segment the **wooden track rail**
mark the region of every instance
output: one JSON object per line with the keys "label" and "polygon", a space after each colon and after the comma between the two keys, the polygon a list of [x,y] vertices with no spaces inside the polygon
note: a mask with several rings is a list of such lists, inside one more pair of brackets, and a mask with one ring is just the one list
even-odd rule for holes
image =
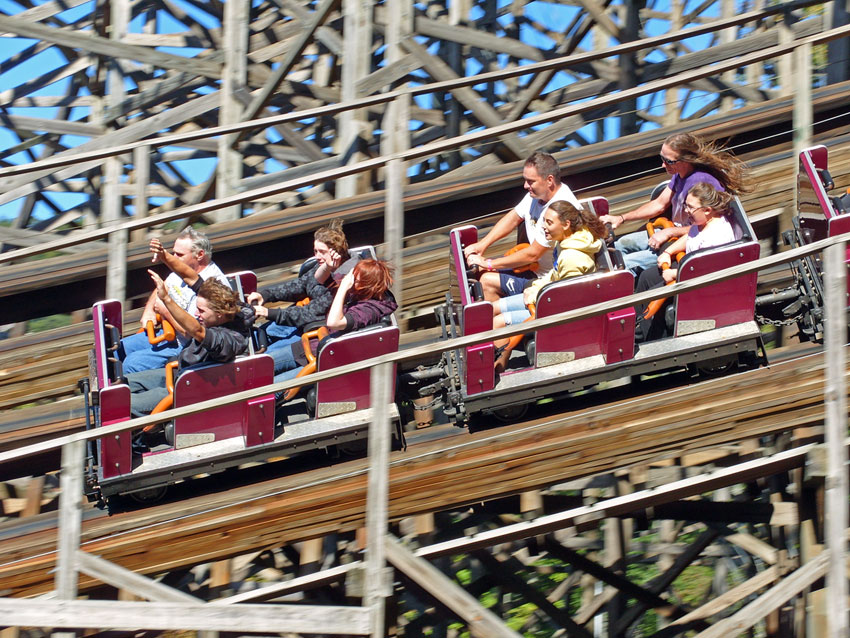
{"label": "wooden track rail", "polygon": [[[554,419],[474,434],[449,449],[436,445],[393,456],[390,471],[390,520],[516,493],[610,470],[680,456],[757,437],[823,424],[823,357],[817,355],[731,377],[705,382],[636,402],[624,402]],[[82,533],[82,549],[137,572],[149,574],[363,526],[366,487],[365,462],[354,462],[340,466],[135,513],[86,520]],[[56,528],[49,524],[50,515],[44,515],[46,528],[21,527],[22,535],[14,535],[14,526],[8,529],[0,550],[0,580],[11,595],[20,596],[46,592],[54,586],[51,571],[55,564]],[[82,579],[81,592],[95,583]]]}
{"label": "wooden track rail", "polygon": [[[0,412],[26,404],[73,396],[77,380],[86,375],[87,353],[91,342],[89,322],[48,332],[0,341]],[[626,141],[598,144],[592,157],[584,150],[560,154],[565,174],[572,175],[581,166],[593,168],[596,172],[577,174],[583,181],[596,174],[588,186],[578,186],[579,196],[603,195],[608,197],[614,210],[630,210],[640,204],[660,179],[658,169],[643,176],[600,187],[601,175],[630,166],[633,170],[646,163],[655,168],[657,149],[667,130],[661,129],[628,141],[628,150],[621,150]],[[764,242],[763,251],[767,255],[781,213],[793,208],[796,165],[787,143],[781,142],[750,151],[744,146],[742,156],[750,162],[759,188],[742,200]],[[407,328],[430,324],[433,319],[430,309],[442,301],[450,279],[445,258],[448,252],[447,228],[437,228],[409,238],[405,250],[403,292],[407,308]],[[249,218],[239,222],[212,226],[210,232],[218,251],[227,259],[228,251],[244,246],[256,251],[253,244],[261,234],[270,237],[283,232],[299,233],[319,222],[285,223],[282,218],[266,227]],[[699,131],[713,138],[719,133],[764,136],[776,123],[765,129],[763,118],[788,118],[791,102],[780,100],[750,109],[747,117],[730,121],[725,117],[699,122]],[[462,209],[461,184],[448,184],[440,191],[421,196],[422,209],[414,209],[414,215],[430,220],[439,208],[447,208],[452,197],[458,198],[453,205]],[[818,130],[814,140],[837,150],[850,142],[850,123],[846,116]],[[498,189],[515,184],[519,168],[511,165],[477,178],[475,189]],[[834,151],[829,164],[838,191],[850,186],[850,155]],[[846,100],[850,87],[830,87],[819,98],[824,109]],[[4,426],[28,419],[14,411],[0,415],[0,449],[4,449]],[[63,423],[70,409],[60,407],[53,417],[45,407],[39,423]],[[140,268],[148,262],[143,245],[131,246],[130,251]],[[40,273],[40,265],[22,264],[34,276],[58,276],[55,272]],[[262,286],[281,280],[279,268],[270,278],[260,271]],[[330,203],[322,209],[328,219],[344,211]],[[380,195],[368,205],[375,215],[383,207]],[[465,208],[465,216],[453,221],[460,224],[471,214],[485,211]],[[127,313],[126,324],[134,327],[138,311]],[[89,276],[75,268],[73,259],[65,260],[76,276]],[[304,207],[305,215],[316,215],[320,207]],[[355,216],[366,209],[356,208],[347,212]],[[16,297],[8,298],[8,306],[14,306]],[[495,190],[495,195],[505,198],[504,191]],[[79,415],[79,400],[73,410]],[[283,276],[291,276],[286,268]]]}
{"label": "wooden track rail", "polygon": [[[216,260],[228,270],[257,269],[278,263],[279,255],[301,252],[313,228],[339,216],[354,227],[355,236],[362,232],[364,243],[381,243],[382,227],[378,224],[384,215],[384,191],[376,191],[369,194],[274,212],[210,226],[208,231],[216,250]],[[46,310],[74,310],[87,306],[103,296],[94,293],[102,289],[107,256],[105,246],[62,257],[5,266],[0,271],[0,296],[9,297],[9,307],[25,308],[36,315]],[[463,177],[448,177],[408,187],[405,194],[405,227],[407,235],[434,230],[434,221],[441,225],[463,222],[473,216],[492,212],[517,192],[520,163],[469,169]],[[651,158],[653,168],[658,147],[672,129],[657,129],[649,132],[556,153],[566,181],[583,195],[615,196],[624,186],[602,184],[613,169],[624,176],[629,175],[619,167]],[[758,137],[775,132],[777,126],[790,123],[793,106],[792,98],[778,98],[728,113],[704,118],[675,128],[676,132],[690,130],[712,139]],[[140,294],[150,288],[145,269],[149,263],[146,241],[128,243],[128,295]],[[830,112],[847,104],[850,83],[826,86],[814,92],[813,102],[816,115]],[[44,295],[63,286],[76,304],[65,307],[66,302],[53,299],[52,306],[45,305]],[[0,309],[0,321],[16,320],[9,310]],[[796,166],[786,141],[784,145],[791,170]],[[821,133],[815,141],[828,143],[832,133]],[[744,158],[759,156],[744,149]],[[791,183],[785,182],[790,194]],[[614,197],[614,205],[622,203]]]}

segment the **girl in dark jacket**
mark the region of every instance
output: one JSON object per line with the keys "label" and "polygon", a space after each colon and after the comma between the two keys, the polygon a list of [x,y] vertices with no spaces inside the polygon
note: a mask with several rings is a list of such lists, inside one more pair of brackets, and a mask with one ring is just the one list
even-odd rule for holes
{"label": "girl in dark jacket", "polygon": [[[336,283],[343,275],[351,270],[357,260],[349,256],[347,240],[342,230],[342,220],[334,220],[330,224],[315,230],[313,246],[316,264],[296,279],[248,295],[248,302],[256,305],[255,309],[257,316],[266,318],[272,324],[265,330],[270,342],[267,351],[275,361],[274,373],[287,370],[291,362],[290,345],[299,342],[305,327],[318,322],[324,322],[332,302]],[[267,308],[265,304],[280,301],[294,302],[290,306],[283,308]],[[294,305],[306,297],[311,301],[305,305]]]}
{"label": "girl in dark jacket", "polygon": [[[326,324],[331,337],[376,324],[396,310],[397,304],[390,290],[392,283],[392,272],[386,261],[366,259],[358,262],[354,269],[345,276],[340,283],[328,313]],[[290,354],[288,366],[274,377],[276,382],[294,378],[307,362],[300,340],[289,348]]]}

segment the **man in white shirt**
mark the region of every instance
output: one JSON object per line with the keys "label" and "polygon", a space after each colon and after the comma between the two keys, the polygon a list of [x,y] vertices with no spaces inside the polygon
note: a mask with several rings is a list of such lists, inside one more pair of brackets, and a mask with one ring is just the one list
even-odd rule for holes
{"label": "man in white shirt", "polygon": [[[196,316],[196,292],[205,279],[216,279],[229,287],[226,277],[212,259],[212,246],[205,234],[189,227],[178,235],[174,243],[172,255],[164,250],[158,239],[152,239],[150,248],[154,255],[154,261],[163,261],[172,271],[165,280],[165,286],[169,296],[192,316]],[[189,340],[188,336],[178,333],[176,339],[151,345],[145,331],[123,338],[118,353],[122,361],[124,374],[164,367],[168,360],[177,355]],[[174,322],[171,314],[153,291],[146,304],[141,319],[143,331],[148,321],[156,322],[156,313],[179,329],[179,323]]]}
{"label": "man in white shirt", "polygon": [[[524,189],[528,192],[521,201],[501,218],[484,238],[464,248],[464,254],[469,265],[478,266],[481,270],[480,279],[485,300],[490,301],[521,292],[528,282],[550,270],[553,262],[552,245],[543,232],[542,221],[543,213],[553,201],[564,200],[581,209],[580,204],[568,186],[561,182],[559,165],[552,155],[541,152],[536,152],[527,158],[523,170]],[[517,227],[524,222],[529,245],[509,255],[487,259],[483,254],[492,244],[506,236]],[[526,269],[535,262],[539,265],[535,272]],[[513,271],[527,268],[519,274]]]}

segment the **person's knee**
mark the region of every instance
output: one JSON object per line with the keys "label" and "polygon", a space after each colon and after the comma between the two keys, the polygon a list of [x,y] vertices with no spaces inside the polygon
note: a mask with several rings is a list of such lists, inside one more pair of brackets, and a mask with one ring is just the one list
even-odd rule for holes
{"label": "person's knee", "polygon": [[614,244],[614,248],[624,253],[629,253],[646,250],[648,247],[648,237],[646,233],[641,231],[625,235],[617,239]]}
{"label": "person's knee", "polygon": [[485,300],[490,302],[497,301],[502,295],[500,279],[498,273],[487,272],[483,274],[480,279],[482,285],[482,289]]}

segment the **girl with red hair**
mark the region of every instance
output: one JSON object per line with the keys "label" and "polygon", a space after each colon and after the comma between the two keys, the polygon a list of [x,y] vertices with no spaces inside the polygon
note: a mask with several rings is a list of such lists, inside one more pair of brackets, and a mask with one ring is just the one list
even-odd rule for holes
{"label": "girl with red hair", "polygon": [[[329,311],[326,322],[330,337],[376,324],[396,310],[397,304],[390,290],[392,283],[392,270],[386,261],[372,259],[363,259],[340,282]],[[307,362],[301,341],[292,344],[291,365],[274,377],[275,382],[294,378]]]}

